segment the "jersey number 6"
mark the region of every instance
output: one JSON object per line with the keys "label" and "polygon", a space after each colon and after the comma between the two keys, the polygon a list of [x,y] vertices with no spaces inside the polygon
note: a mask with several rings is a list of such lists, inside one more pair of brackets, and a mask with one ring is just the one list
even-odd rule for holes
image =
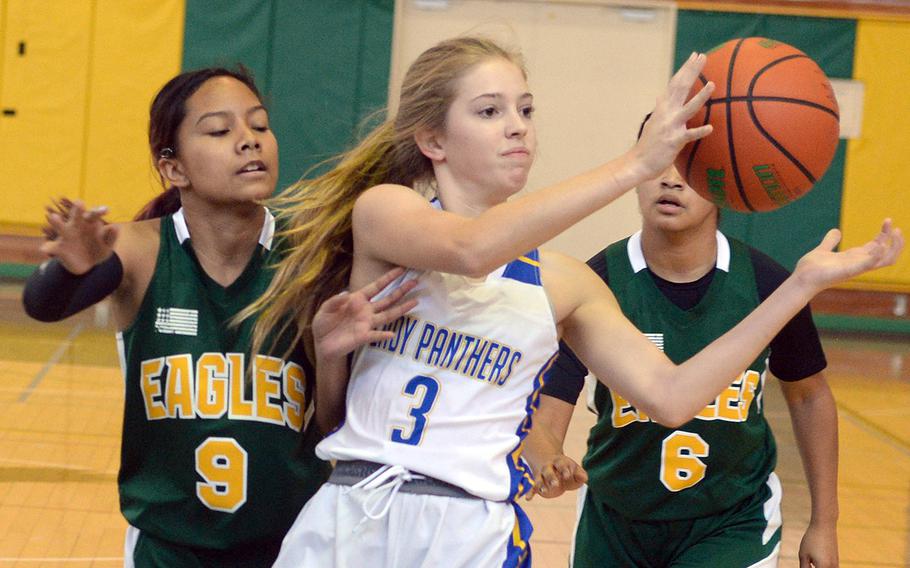
{"label": "jersey number 6", "polygon": [[413,445],[419,445],[421,441],[427,421],[426,415],[431,411],[439,392],[439,383],[434,377],[418,375],[409,380],[403,390],[403,394],[416,399],[409,412],[414,421],[409,434],[405,436],[405,430],[401,428],[393,428],[391,436],[391,440],[398,443]]}
{"label": "jersey number 6", "polygon": [[673,492],[678,492],[696,485],[705,477],[707,466],[700,458],[708,457],[709,451],[709,444],[697,434],[683,431],[676,431],[662,441],[660,480],[667,489]]}

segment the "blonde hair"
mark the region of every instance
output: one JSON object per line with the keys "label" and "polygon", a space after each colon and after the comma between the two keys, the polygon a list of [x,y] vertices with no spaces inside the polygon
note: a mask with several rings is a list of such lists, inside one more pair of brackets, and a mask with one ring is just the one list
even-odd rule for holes
{"label": "blonde hair", "polygon": [[400,184],[414,188],[428,187],[434,180],[432,163],[418,148],[415,137],[418,130],[444,130],[446,113],[454,97],[458,79],[473,66],[490,59],[501,58],[512,62],[526,74],[523,60],[518,52],[508,50],[489,39],[477,37],[461,37],[444,41],[423,52],[408,69],[403,81],[397,115],[388,118],[363,139],[357,146],[336,158],[337,163],[330,171],[313,179],[302,178],[268,204],[276,209],[277,225],[281,229],[277,236],[286,253],[278,265],[272,282],[263,295],[238,317],[243,318],[259,313],[253,334],[253,353],[258,353],[268,336],[279,337],[296,325],[293,344],[303,339],[308,353],[312,359],[311,321],[321,303],[348,286],[353,253],[352,210],[357,197],[369,188],[382,183]]}

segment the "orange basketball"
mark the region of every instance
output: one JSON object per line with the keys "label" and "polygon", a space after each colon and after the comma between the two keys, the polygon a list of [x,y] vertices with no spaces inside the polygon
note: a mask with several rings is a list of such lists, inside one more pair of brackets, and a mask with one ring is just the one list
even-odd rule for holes
{"label": "orange basketball", "polygon": [[688,123],[689,128],[711,123],[714,131],[707,137],[686,146],[675,161],[679,172],[700,195],[722,207],[744,212],[773,210],[797,199],[808,192],[829,166],[838,144],[839,126],[839,110],[830,82],[816,63],[798,49],[778,41],[756,37],[728,41],[709,52],[703,72],[693,88],[692,95],[710,80],[714,82],[715,90],[706,104]]}

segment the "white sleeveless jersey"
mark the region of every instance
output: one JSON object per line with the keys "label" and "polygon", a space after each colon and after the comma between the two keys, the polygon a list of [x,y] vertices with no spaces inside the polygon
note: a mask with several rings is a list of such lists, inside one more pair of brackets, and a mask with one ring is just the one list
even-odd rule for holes
{"label": "white sleeveless jersey", "polygon": [[537,407],[544,374],[559,346],[553,313],[541,283],[539,258],[536,250],[504,266],[482,280],[444,273],[410,271],[383,292],[387,293],[407,278],[419,278],[412,295],[420,301],[414,310],[387,327],[396,334],[393,339],[361,348],[356,354],[346,398],[346,421],[317,446],[317,455],[324,459],[350,460],[357,459],[395,465],[454,484],[479,497],[500,501],[520,496],[532,488],[530,469],[520,456],[520,444],[530,428],[531,415]]}

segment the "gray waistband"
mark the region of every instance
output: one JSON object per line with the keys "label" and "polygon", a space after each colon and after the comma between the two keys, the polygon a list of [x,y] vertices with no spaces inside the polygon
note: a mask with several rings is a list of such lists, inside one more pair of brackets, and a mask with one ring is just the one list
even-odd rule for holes
{"label": "gray waistband", "polygon": [[[423,477],[413,479],[401,485],[399,492],[449,497],[476,499],[480,498],[455,485],[430,477],[415,473]],[[360,460],[337,461],[328,482],[339,485],[351,486],[361,481],[381,468],[384,464]]]}

